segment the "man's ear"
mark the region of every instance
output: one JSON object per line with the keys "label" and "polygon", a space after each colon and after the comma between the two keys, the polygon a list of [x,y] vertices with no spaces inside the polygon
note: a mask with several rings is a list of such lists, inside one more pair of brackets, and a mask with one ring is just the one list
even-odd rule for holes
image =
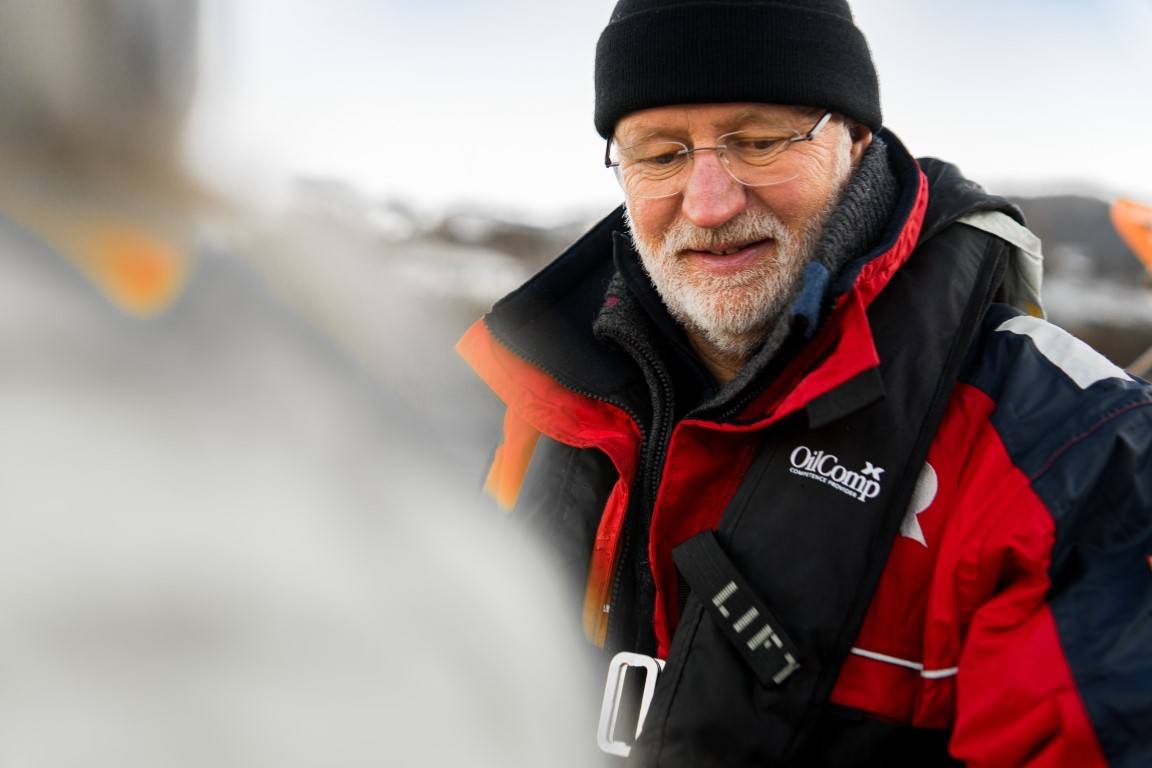
{"label": "man's ear", "polygon": [[864,152],[872,143],[873,133],[870,128],[858,122],[849,120],[847,125],[849,132],[849,136],[852,141],[851,160],[853,167],[857,166]]}

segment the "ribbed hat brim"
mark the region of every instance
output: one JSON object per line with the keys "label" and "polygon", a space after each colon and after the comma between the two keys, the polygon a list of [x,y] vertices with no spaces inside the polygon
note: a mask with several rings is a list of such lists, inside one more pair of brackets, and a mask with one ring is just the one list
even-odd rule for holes
{"label": "ribbed hat brim", "polygon": [[879,130],[882,124],[877,78],[865,37],[849,18],[782,3],[745,4],[702,3],[669,6],[629,15],[608,25],[598,41],[595,72],[596,94],[595,123],[597,131],[607,139],[622,116],[647,108],[679,104],[754,102],[828,108]]}

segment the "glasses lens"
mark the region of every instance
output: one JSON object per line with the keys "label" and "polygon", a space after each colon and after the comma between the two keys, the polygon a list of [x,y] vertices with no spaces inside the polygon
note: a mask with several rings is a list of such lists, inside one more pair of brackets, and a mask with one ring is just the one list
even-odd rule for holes
{"label": "glasses lens", "polygon": [[735,179],[748,186],[762,186],[783,181],[794,176],[793,170],[787,161],[791,154],[793,159],[799,155],[785,152],[795,143],[788,138],[777,135],[764,135],[748,132],[740,132],[722,137],[728,168]]}
{"label": "glasses lens", "polygon": [[683,182],[683,173],[689,162],[687,147],[677,142],[647,142],[633,146],[619,149],[612,159],[620,164],[616,167],[617,177],[628,196],[640,198],[653,198],[669,196],[677,193]]}
{"label": "glasses lens", "polygon": [[724,143],[731,158],[744,164],[755,167],[764,167],[768,165],[780,155],[790,142],[787,138],[739,134],[726,136]]}
{"label": "glasses lens", "polygon": [[[660,198],[675,195],[682,191],[689,174],[688,169],[695,151],[680,142],[654,141],[621,148],[612,143],[609,148],[609,159],[618,180],[627,195],[633,198]],[[796,177],[795,161],[804,153],[790,150],[797,142],[798,137],[755,131],[739,131],[721,136],[716,147],[705,147],[700,150],[716,151],[730,176],[742,185],[755,187],[783,183]]]}

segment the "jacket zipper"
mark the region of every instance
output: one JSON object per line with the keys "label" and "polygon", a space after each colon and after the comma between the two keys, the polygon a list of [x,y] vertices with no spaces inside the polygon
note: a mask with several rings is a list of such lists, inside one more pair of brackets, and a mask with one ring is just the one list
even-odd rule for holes
{"label": "jacket zipper", "polygon": [[[657,405],[653,403],[653,429],[647,434],[641,427],[644,450],[636,474],[636,487],[641,489],[640,503],[633,514],[639,514],[640,520],[630,520],[626,514],[622,543],[617,556],[609,602],[607,606],[608,622],[606,641],[615,638],[625,642],[625,650],[644,650],[630,647],[632,643],[626,638],[616,638],[621,633],[619,612],[615,610],[618,605],[624,572],[631,551],[633,525],[642,525],[645,533],[650,534],[651,520],[658,494],[664,464],[672,430],[673,390],[671,381],[662,367],[646,351],[616,339],[635,357],[643,360],[655,377],[665,412],[657,424]],[[640,556],[639,581],[636,586],[637,609],[652,615],[648,599],[652,581],[651,566],[644,551]],[[650,538],[646,534],[642,539],[646,541]],[[642,620],[637,629],[644,625]]]}
{"label": "jacket zipper", "polygon": [[[514,346],[489,329],[491,336],[504,348],[526,362],[546,372],[565,388],[576,394],[617,407],[628,414],[640,432],[642,451],[634,485],[641,493],[640,506],[636,509],[642,517],[641,522],[646,528],[650,526],[671,431],[672,421],[670,413],[660,420],[658,435],[648,431],[639,415],[625,403],[577,387],[564,380],[537,359]],[[608,624],[605,634],[605,646],[619,631],[618,607],[623,577],[623,569],[627,564],[632,545],[632,522],[626,509],[622,540],[616,554],[608,603],[601,608],[608,615]],[[673,394],[672,383],[663,368],[646,352],[631,345],[623,345],[636,357],[641,359],[655,375],[666,410],[671,411]],[[646,579],[651,580],[651,564],[645,559]],[[653,420],[655,425],[656,407],[653,403]]]}
{"label": "jacket zipper", "polygon": [[[619,408],[626,413],[637,427],[641,440],[641,446],[647,446],[649,433],[639,415],[625,403],[575,386],[558,376],[538,359],[524,352],[502,338],[489,327],[489,335],[508,351],[524,361],[549,374],[558,383],[566,389],[578,395]],[[621,587],[621,570],[630,549],[630,522],[626,510],[621,544],[616,554],[612,571],[612,583],[607,604],[601,608],[608,616],[608,626],[604,634],[606,646],[616,620],[614,608],[617,604]],[[672,385],[659,367],[653,366],[661,380],[666,392],[670,391]],[[638,480],[642,478],[646,461],[646,450],[642,452],[636,474]],[[650,491],[653,505],[658,487],[658,477]],[[645,489],[637,482],[634,487],[645,493]],[[651,365],[651,359],[646,355],[641,355]],[[642,499],[642,505],[647,507],[647,502]]]}

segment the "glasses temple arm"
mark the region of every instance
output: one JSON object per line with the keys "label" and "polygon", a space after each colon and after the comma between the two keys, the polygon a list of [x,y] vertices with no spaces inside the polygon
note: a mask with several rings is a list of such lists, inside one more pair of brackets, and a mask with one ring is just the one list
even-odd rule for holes
{"label": "glasses temple arm", "polygon": [[804,136],[798,137],[794,140],[812,141],[819,132],[830,120],[832,116],[832,111],[826,111],[809,131]]}

